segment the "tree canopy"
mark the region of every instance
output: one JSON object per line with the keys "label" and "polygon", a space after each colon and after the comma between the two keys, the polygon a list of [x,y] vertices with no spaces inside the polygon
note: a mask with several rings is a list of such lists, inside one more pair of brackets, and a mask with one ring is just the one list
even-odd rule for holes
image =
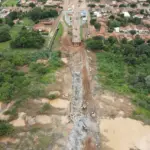
{"label": "tree canopy", "polygon": [[36,7],[34,8],[33,8],[31,12],[29,12],[28,16],[34,21],[38,21],[40,19],[49,18],[53,18],[58,16],[58,12],[57,11],[52,9],[50,10],[45,10],[47,9],[42,10],[41,8]]}
{"label": "tree canopy", "polygon": [[43,45],[45,41],[45,40],[42,36],[38,31],[35,31],[31,30],[32,31],[25,29],[27,28],[22,28],[22,29],[19,34],[19,35],[16,39],[11,42],[11,47],[14,48],[41,48]]}
{"label": "tree canopy", "polygon": [[7,25],[3,25],[1,26],[0,27],[0,42],[4,42],[10,40],[11,38],[9,31],[9,27]]}

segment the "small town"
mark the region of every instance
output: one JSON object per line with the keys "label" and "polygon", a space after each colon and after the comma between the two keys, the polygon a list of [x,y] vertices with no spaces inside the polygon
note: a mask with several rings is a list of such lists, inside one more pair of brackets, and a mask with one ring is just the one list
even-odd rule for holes
{"label": "small town", "polygon": [[0,0],[0,150],[150,150],[150,0]]}

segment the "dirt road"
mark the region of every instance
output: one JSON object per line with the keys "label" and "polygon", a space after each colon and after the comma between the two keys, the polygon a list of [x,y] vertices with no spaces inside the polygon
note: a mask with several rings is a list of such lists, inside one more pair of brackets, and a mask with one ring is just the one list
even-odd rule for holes
{"label": "dirt road", "polygon": [[[67,52],[69,56],[69,64],[70,70],[72,74],[72,96],[70,114],[70,118],[74,124],[72,129],[68,138],[67,149],[68,150],[82,150],[83,148],[87,149],[87,147],[90,148],[88,144],[92,146],[95,149],[99,149],[100,145],[99,132],[99,122],[97,118],[97,113],[95,108],[96,104],[93,99],[92,96],[91,84],[88,60],[86,52],[86,50],[83,44],[77,47],[73,46],[71,41],[72,37],[68,35],[66,29],[67,31],[66,25],[64,34],[62,38],[62,49],[65,53]],[[69,5],[67,6],[72,6],[74,13],[75,14],[79,14],[80,10],[82,9],[86,6],[85,2],[82,6],[82,8],[78,7],[79,6],[77,1],[71,1]],[[76,32],[80,37],[80,24],[76,24],[75,28],[79,30]],[[76,15],[75,18],[73,19],[76,19]],[[64,22],[63,25],[65,25]]]}

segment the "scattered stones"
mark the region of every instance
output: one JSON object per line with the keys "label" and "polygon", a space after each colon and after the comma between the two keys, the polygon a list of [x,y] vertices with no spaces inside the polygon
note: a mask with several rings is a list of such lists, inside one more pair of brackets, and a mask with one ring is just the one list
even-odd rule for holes
{"label": "scattered stones", "polygon": [[93,117],[93,119],[96,115],[93,111],[91,115]]}
{"label": "scattered stones", "polygon": [[42,59],[38,59],[36,62],[36,63],[47,64],[48,62],[48,60],[44,59],[46,60]]}
{"label": "scattered stones", "polygon": [[105,99],[114,103],[115,101],[115,99],[113,95],[108,94],[104,94],[100,97],[103,99]]}
{"label": "scattered stones", "polygon": [[21,112],[17,115],[20,117],[18,118],[25,119],[26,115],[26,114],[27,113]]}
{"label": "scattered stones", "polygon": [[32,116],[27,116],[26,119],[26,121],[28,125],[32,125],[36,124],[35,118],[31,117]]}
{"label": "scattered stones", "polygon": [[119,111],[118,115],[116,116],[120,117],[124,117],[125,114],[124,111]]}
{"label": "scattered stones", "polygon": [[120,101],[122,104],[124,101],[124,99],[121,98]]}
{"label": "scattered stones", "polygon": [[69,121],[69,120],[67,116],[61,116],[61,124],[65,124],[64,125],[70,122]]}
{"label": "scattered stones", "polygon": [[35,99],[32,101],[36,104],[41,104],[43,102],[41,100]]}
{"label": "scattered stones", "polygon": [[85,109],[87,108],[87,105],[85,104],[83,104],[82,108]]}
{"label": "scattered stones", "polygon": [[58,141],[57,139],[57,144],[63,146],[67,145],[66,144],[66,141],[63,139],[59,139]]}
{"label": "scattered stones", "polygon": [[51,117],[50,117],[46,115],[39,115],[35,117],[35,121],[40,124],[48,124],[52,123],[52,121]]}
{"label": "scattered stones", "polygon": [[102,103],[100,101],[99,105],[102,110],[104,108]]}
{"label": "scattered stones", "polygon": [[61,58],[62,62],[66,64],[68,64],[68,59],[66,58]]}

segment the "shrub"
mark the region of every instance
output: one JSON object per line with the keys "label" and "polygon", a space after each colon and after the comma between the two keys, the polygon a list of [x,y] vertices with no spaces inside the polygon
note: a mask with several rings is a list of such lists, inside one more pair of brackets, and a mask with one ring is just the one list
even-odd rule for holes
{"label": "shrub", "polygon": [[58,97],[54,94],[52,94],[47,97],[52,100],[57,98]]}
{"label": "shrub", "polygon": [[97,31],[99,31],[101,27],[101,24],[99,23],[95,23],[94,26]]}
{"label": "shrub", "polygon": [[13,133],[14,129],[12,125],[4,121],[0,121],[0,136],[7,136]]}
{"label": "shrub", "polygon": [[19,35],[16,39],[11,42],[11,47],[14,48],[41,48],[43,45],[45,41],[45,40],[41,35],[39,32],[34,31],[30,31],[25,28],[22,28],[22,29],[19,34]]}
{"label": "shrub", "polygon": [[96,21],[96,19],[91,19],[90,22],[91,25],[94,25]]}
{"label": "shrub", "polygon": [[10,40],[11,38],[9,31],[9,27],[5,25],[6,26],[0,26],[0,42],[4,42]]}

